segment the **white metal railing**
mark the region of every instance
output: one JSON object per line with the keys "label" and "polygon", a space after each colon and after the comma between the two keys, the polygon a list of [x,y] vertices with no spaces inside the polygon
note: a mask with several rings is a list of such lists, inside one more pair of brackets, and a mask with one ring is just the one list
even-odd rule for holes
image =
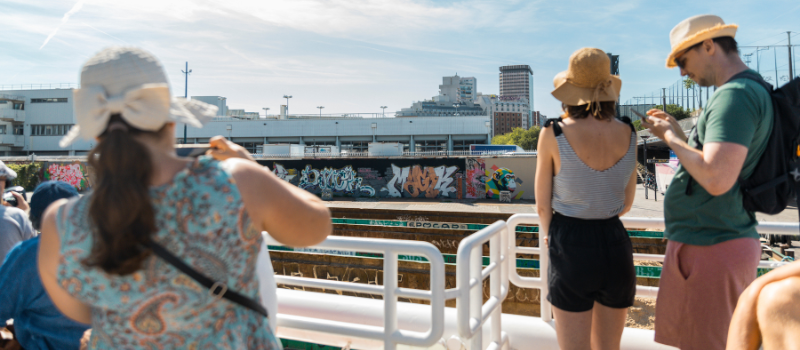
{"label": "white metal railing", "polygon": [[[540,289],[541,317],[543,321],[548,322],[552,320],[552,306],[547,300],[548,290],[547,271],[549,267],[549,257],[548,250],[537,247],[527,247],[517,246],[515,237],[509,237],[509,257],[508,261],[509,271],[509,281],[519,287]],[[540,265],[540,277],[522,277],[517,272],[515,262],[517,254],[532,254],[539,255]],[[760,222],[756,228],[759,233],[765,233],[783,235],[798,235],[800,224],[796,223],[768,222]],[[621,217],[621,221],[626,228],[649,229],[663,230],[665,226],[663,219],[628,217]],[[537,214],[515,214],[507,220],[507,231],[515,234],[517,226],[521,224],[538,225],[540,220]],[[657,297],[658,287],[641,286],[637,285],[636,290],[637,296],[650,297]],[[634,260],[664,261],[664,255],[648,254],[636,254],[632,255]],[[760,261],[758,268],[777,268],[787,263],[781,262]]]}
{"label": "white metal railing", "polygon": [[[396,349],[398,344],[417,346],[432,346],[441,339],[444,328],[444,311],[445,297],[444,262],[441,252],[429,242],[331,236],[313,248],[357,251],[383,254],[383,286],[277,275],[275,279],[276,283],[315,288],[332,289],[383,296],[384,308],[384,318],[383,327],[289,315],[277,314],[277,326],[283,327],[308,330],[333,334],[344,334],[356,337],[384,341],[384,349]],[[421,255],[428,259],[430,266],[430,291],[425,291],[398,287],[398,254]],[[415,332],[398,329],[397,318],[397,309],[398,297],[427,300],[431,302],[431,328],[426,332]],[[265,239],[269,245],[282,245],[266,235]]]}
{"label": "white metal railing", "polygon": [[47,83],[43,84],[4,84],[0,85],[0,90],[22,90],[45,89],[71,88],[79,88],[81,85],[74,83]]}
{"label": "white metal railing", "polygon": [[[506,223],[501,220],[463,239],[458,246],[456,263],[457,318],[459,334],[463,339],[469,339],[469,350],[482,349],[482,327],[490,318],[491,341],[486,349],[506,349],[508,344],[508,335],[502,331],[501,319],[502,307],[502,302],[508,294],[508,274],[509,266],[505,263],[508,258],[508,231]],[[483,252],[483,245],[489,241],[490,259],[488,266],[482,268]],[[490,294],[487,301],[483,303],[483,281],[490,276]]]}

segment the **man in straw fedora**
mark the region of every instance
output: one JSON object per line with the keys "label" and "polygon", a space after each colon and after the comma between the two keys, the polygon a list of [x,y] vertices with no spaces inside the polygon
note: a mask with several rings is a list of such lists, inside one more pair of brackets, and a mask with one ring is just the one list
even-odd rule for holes
{"label": "man in straw fedora", "polygon": [[679,67],[681,76],[687,76],[701,86],[717,88],[699,118],[691,137],[686,137],[672,116],[660,110],[648,110],[649,118],[641,123],[669,146],[679,158],[681,164],[665,196],[664,209],[666,227],[665,237],[669,240],[660,282],[656,310],[655,338],[657,342],[685,349],[725,349],[730,321],[740,294],[756,277],[756,270],[761,254],[754,213],[744,209],[737,179],[749,177],[765,149],[772,126],[773,109],[770,95],[757,81],[736,77],[743,72],[757,73],[748,69],[739,57],[735,36],[737,25],[724,23],[719,16],[701,15],[686,19],[673,28],[670,34],[671,51],[667,59],[667,68]]}

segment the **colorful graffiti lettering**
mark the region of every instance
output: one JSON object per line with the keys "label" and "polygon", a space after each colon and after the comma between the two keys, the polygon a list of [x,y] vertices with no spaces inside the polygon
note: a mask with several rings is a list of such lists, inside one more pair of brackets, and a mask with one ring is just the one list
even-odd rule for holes
{"label": "colorful graffiti lettering", "polygon": [[417,165],[401,168],[393,164],[391,166],[393,176],[381,190],[387,192],[389,197],[403,197],[404,191],[407,197],[415,198],[423,194],[426,198],[449,197],[456,192],[456,188],[452,185],[454,181],[453,175],[458,170],[457,166],[422,167]]}
{"label": "colorful graffiti lettering", "polygon": [[466,158],[466,198],[476,199],[479,198],[485,198],[485,191],[486,174],[484,160],[479,158]]}
{"label": "colorful graffiti lettering", "polygon": [[[490,178],[486,182],[486,197],[488,198],[499,199],[500,191],[508,191],[514,194],[518,182],[522,183],[517,179],[515,174],[510,170],[506,168],[500,168],[493,166],[491,171],[486,171],[486,176]],[[523,192],[520,192],[515,198],[520,198]]]}
{"label": "colorful graffiti lettering", "polygon": [[346,166],[341,169],[328,168],[326,167],[321,170],[313,169],[311,165],[307,165],[301,172],[301,176],[298,186],[307,190],[328,188],[335,192],[343,192],[348,194],[365,195],[370,197],[375,195],[375,191],[373,187],[362,184],[363,178],[358,176],[351,166]]}
{"label": "colorful graffiti lettering", "polygon": [[79,191],[87,189],[89,186],[88,173],[85,165],[79,162],[78,162],[68,164],[62,163],[50,163],[47,168],[44,174],[44,179],[47,180],[63,181],[73,186]]}
{"label": "colorful graffiti lettering", "polygon": [[290,182],[295,176],[296,178],[296,171],[295,169],[291,169],[287,170],[283,165],[278,163],[274,163],[272,172],[279,178],[288,182]]}

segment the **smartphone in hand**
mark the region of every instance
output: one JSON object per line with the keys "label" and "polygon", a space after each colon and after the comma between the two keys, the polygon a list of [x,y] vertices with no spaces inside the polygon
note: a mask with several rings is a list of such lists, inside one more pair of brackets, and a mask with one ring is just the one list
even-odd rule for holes
{"label": "smartphone in hand", "polygon": [[176,154],[181,157],[198,157],[206,153],[210,148],[210,144],[179,144],[175,146]]}

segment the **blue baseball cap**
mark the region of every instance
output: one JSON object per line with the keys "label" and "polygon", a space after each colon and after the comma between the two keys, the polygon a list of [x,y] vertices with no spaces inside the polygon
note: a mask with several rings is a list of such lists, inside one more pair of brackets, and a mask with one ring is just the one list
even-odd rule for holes
{"label": "blue baseball cap", "polygon": [[54,202],[60,199],[73,197],[79,195],[78,191],[71,185],[62,181],[47,181],[38,185],[32,194],[29,205],[30,205],[30,219],[34,227],[38,229],[40,226],[41,218],[46,208]]}

